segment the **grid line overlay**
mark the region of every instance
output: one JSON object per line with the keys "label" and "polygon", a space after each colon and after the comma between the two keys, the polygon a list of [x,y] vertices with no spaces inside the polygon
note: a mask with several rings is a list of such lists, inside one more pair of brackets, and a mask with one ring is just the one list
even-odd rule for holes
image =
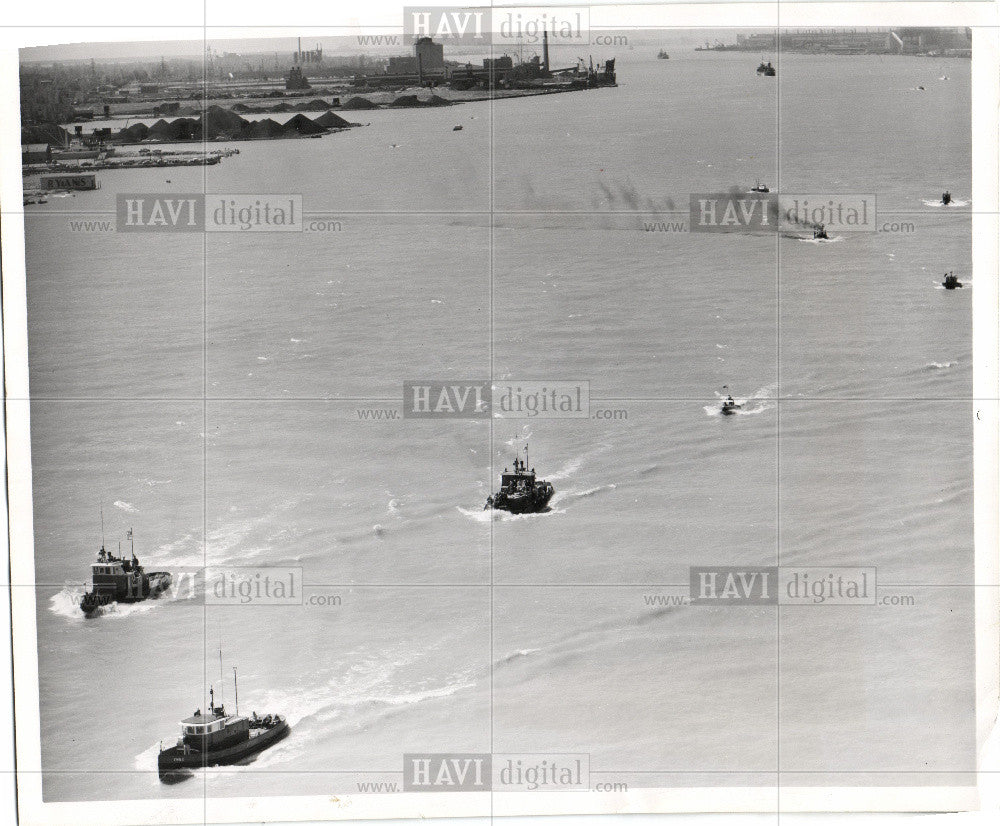
{"label": "grid line overlay", "polygon": [[[293,403],[398,403],[399,397],[332,396],[271,397],[267,396],[212,396],[209,392],[209,351],[208,328],[209,296],[208,236],[202,235],[202,394],[193,396],[125,396],[113,397],[35,396],[11,400],[31,403],[202,402],[202,556],[205,567],[209,567],[208,512],[208,404],[218,402],[240,404]],[[365,212],[329,210],[306,214],[319,215],[488,215],[489,351],[489,381],[495,377],[495,349],[496,231],[498,218],[507,215],[584,215],[688,214],[684,211],[622,210],[609,212],[562,210],[498,210],[495,187],[495,106],[497,98],[491,86],[489,98],[489,206],[488,210],[412,211],[390,209]],[[812,401],[862,404],[922,401],[948,404],[1000,400],[992,397],[957,396],[947,397],[785,397],[781,391],[782,338],[781,237],[776,234],[775,294],[777,309],[774,345],[777,383],[775,393],[760,398],[775,402],[775,476],[776,564],[781,566],[781,405]],[[487,583],[395,583],[389,582],[303,583],[304,587],[395,588],[489,588],[489,687],[490,709],[489,732],[490,753],[494,753],[495,589],[534,588],[625,588],[642,587],[687,588],[689,583],[530,583],[496,582],[494,520],[489,521],[489,578]],[[899,774],[989,774],[981,770],[862,770],[854,769],[811,771],[783,770],[781,761],[781,605],[775,607],[776,656],[775,681],[776,724],[775,770],[590,769],[592,774],[742,774],[775,777],[775,817],[781,822],[782,775],[838,773],[860,775]],[[592,397],[591,401],[659,404],[704,403],[705,397],[627,396]],[[251,766],[240,768],[240,773],[337,774],[402,774],[397,770],[322,769],[313,771],[269,769],[256,770]],[[775,85],[776,161],[776,190],[781,192],[781,85],[783,72],[779,72]],[[884,588],[998,588],[998,583],[878,583]],[[208,5],[206,0],[202,56],[202,111],[208,108],[208,62],[206,58],[209,41]],[[208,604],[203,606],[203,674],[205,685],[209,685]],[[496,449],[493,417],[489,417],[490,485],[495,479]],[[775,0],[777,60],[781,64],[781,0]],[[971,221],[972,214],[997,215],[995,211],[969,210],[949,217]],[[203,776],[204,822],[208,823],[208,775]],[[887,215],[928,215],[913,209],[883,212]],[[202,165],[203,194],[208,195],[208,166]],[[207,130],[203,130],[202,150],[209,151]],[[495,818],[492,790],[490,796],[490,820]],[[109,214],[68,211],[64,214]],[[43,215],[20,211],[27,218]],[[41,588],[48,584],[35,583],[32,587]],[[79,774],[85,771],[64,771],[68,774]],[[655,30],[667,30],[661,26],[650,26]],[[57,210],[44,215],[62,214]]]}

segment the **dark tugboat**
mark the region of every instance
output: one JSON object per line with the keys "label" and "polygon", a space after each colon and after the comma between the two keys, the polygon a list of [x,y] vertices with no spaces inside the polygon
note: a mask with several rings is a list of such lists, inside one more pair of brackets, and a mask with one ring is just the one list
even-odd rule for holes
{"label": "dark tugboat", "polygon": [[813,236],[814,240],[830,240],[824,225],[820,224],[818,227],[814,228],[813,232]]}
{"label": "dark tugboat", "polygon": [[554,488],[551,483],[543,480],[537,480],[534,467],[529,472],[527,462],[528,448],[525,446],[525,460],[514,458],[514,469],[512,473],[505,468],[501,478],[501,487],[497,493],[488,497],[483,509],[492,509],[505,510],[515,514],[526,513],[537,513],[545,510],[554,493]]}
{"label": "dark tugboat", "polygon": [[129,528],[126,537],[131,542],[131,558],[116,557],[102,546],[97,555],[97,562],[92,564],[92,590],[85,593],[81,601],[81,610],[90,617],[102,607],[115,602],[132,603],[156,597],[170,586],[172,578],[169,572],[145,572],[134,552],[133,530]]}
{"label": "dark tugboat", "polygon": [[964,284],[951,272],[945,274],[945,279],[942,283],[943,287],[948,290],[953,290],[957,288],[962,288]]}
{"label": "dark tugboat", "polygon": [[942,195],[941,200],[942,205],[948,205],[952,202],[952,197],[949,191],[945,191]]}
{"label": "dark tugboat", "polygon": [[186,769],[232,764],[258,753],[278,742],[288,735],[290,728],[283,716],[276,714],[260,717],[254,712],[250,717],[238,716],[238,694],[236,705],[237,714],[227,715],[224,705],[214,706],[214,690],[210,688],[210,702],[207,715],[196,709],[194,715],[181,721],[181,735],[175,746],[160,751],[158,757],[158,769],[161,779],[168,779],[173,775],[183,775]]}
{"label": "dark tugboat", "polygon": [[776,70],[770,62],[766,63],[766,64],[762,61],[756,70],[759,75],[770,77],[776,76]]}
{"label": "dark tugboat", "polygon": [[742,406],[735,401],[731,395],[728,395],[726,399],[723,402],[720,411],[722,415],[734,415]]}
{"label": "dark tugboat", "polygon": [[669,60],[669,54],[665,50],[661,49],[657,54],[657,58],[663,60]]}

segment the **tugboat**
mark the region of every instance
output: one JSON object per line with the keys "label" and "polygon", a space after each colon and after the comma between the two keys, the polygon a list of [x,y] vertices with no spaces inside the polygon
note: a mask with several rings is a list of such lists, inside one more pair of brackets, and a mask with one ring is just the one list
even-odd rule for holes
{"label": "tugboat", "polygon": [[101,608],[114,602],[133,603],[156,597],[170,586],[172,579],[170,572],[145,572],[134,552],[133,531],[130,527],[126,535],[131,544],[131,560],[123,556],[116,557],[102,546],[97,555],[97,561],[92,564],[92,590],[84,594],[80,606],[85,615],[91,616]]}
{"label": "tugboat", "polygon": [[728,395],[726,399],[723,402],[720,411],[722,415],[734,415],[742,406],[735,401],[731,395]]}
{"label": "tugboat", "polygon": [[948,290],[953,290],[957,288],[962,288],[963,284],[959,281],[958,277],[954,276],[953,272],[945,273],[945,279],[942,283],[943,287]]}
{"label": "tugboat", "polygon": [[489,496],[484,506],[484,510],[489,509],[505,510],[514,514],[543,512],[555,492],[552,484],[543,480],[537,480],[534,468],[527,470],[527,461],[528,449],[526,445],[524,460],[514,458],[514,469],[512,473],[505,468],[501,478],[501,487],[495,495]]}
{"label": "tugboat", "polygon": [[813,232],[813,236],[814,240],[830,240],[824,225],[820,224],[819,226],[814,228]]}
{"label": "tugboat", "polygon": [[164,779],[188,769],[220,765],[230,765],[262,751],[278,742],[288,735],[290,728],[282,715],[272,713],[260,718],[255,711],[250,717],[239,716],[237,698],[236,714],[228,715],[223,705],[214,706],[214,689],[210,689],[210,702],[207,715],[196,709],[194,715],[181,721],[181,736],[174,747],[160,750],[158,757],[159,778]]}
{"label": "tugboat", "polygon": [[453,131],[461,131],[463,130],[463,126],[461,125],[457,125],[453,127]]}
{"label": "tugboat", "polygon": [[776,76],[776,70],[770,62],[766,63],[766,64],[762,61],[756,70],[759,75],[770,77]]}
{"label": "tugboat", "polygon": [[769,187],[765,184],[760,183],[759,179],[756,179],[755,185],[750,189],[750,192],[759,193],[770,193]]}
{"label": "tugboat", "polygon": [[669,59],[669,55],[666,51],[661,49],[657,54],[657,58],[665,60]]}
{"label": "tugboat", "polygon": [[952,197],[949,191],[945,191],[942,195],[941,200],[942,205],[948,205],[952,202]]}

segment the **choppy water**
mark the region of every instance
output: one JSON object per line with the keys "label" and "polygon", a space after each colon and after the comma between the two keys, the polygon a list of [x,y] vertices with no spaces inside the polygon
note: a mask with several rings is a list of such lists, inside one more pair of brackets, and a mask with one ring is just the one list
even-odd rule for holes
{"label": "choppy water", "polygon": [[[973,768],[972,665],[971,292],[935,289],[945,269],[970,278],[969,62],[941,60],[784,56],[774,81],[754,75],[755,55],[674,53],[670,62],[619,56],[620,89],[431,110],[359,113],[370,126],[318,140],[241,144],[241,154],[212,168],[101,172],[102,189],[26,209],[43,767],[47,800],[356,791],[357,781],[395,780],[405,751],[590,752],[593,770],[631,785],[754,784],[779,765],[807,783],[873,782],[922,783],[925,776],[863,773]],[[151,569],[217,564],[300,565],[313,592],[342,597],[339,607],[202,607],[197,594],[178,594],[85,621],[73,607],[100,539],[101,504],[110,546],[134,525],[139,557]],[[301,192],[307,210],[340,219],[340,232],[293,235],[132,235],[70,232],[63,210],[112,211],[116,191],[199,191],[204,173],[209,191]],[[877,192],[880,214],[915,225],[909,233],[854,233],[828,245],[763,235],[644,232],[643,221],[685,216],[689,194],[747,186],[757,177],[786,191]],[[648,597],[686,593],[689,565],[777,564],[877,566],[879,581],[916,598],[912,607],[712,608],[659,605]],[[589,379],[595,408],[627,412],[627,419],[470,422],[360,420],[358,408],[398,409],[403,379],[489,376],[502,378]],[[164,787],[153,772],[159,740],[169,743],[218,673],[218,641],[240,673],[240,708],[287,713],[293,734],[254,763]],[[479,510],[497,472],[527,440],[535,467],[558,491],[547,515],[491,517]],[[715,415],[723,384],[746,405],[738,416]],[[946,211],[933,201],[947,187],[959,201]]]}

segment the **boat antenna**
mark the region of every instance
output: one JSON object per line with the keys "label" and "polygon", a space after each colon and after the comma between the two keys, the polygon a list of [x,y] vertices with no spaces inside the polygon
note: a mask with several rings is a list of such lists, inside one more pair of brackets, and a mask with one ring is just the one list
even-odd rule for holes
{"label": "boat antenna", "polygon": [[103,504],[100,507],[101,530],[102,536],[102,544],[101,549],[104,550],[105,546],[105,534],[103,514]]}
{"label": "boat antenna", "polygon": [[234,666],[232,669],[234,673],[234,685],[235,703],[235,707],[236,713],[238,716],[238,689],[237,672],[237,668]]}
{"label": "boat antenna", "polygon": [[529,455],[529,447],[527,443],[526,442],[525,449],[525,467],[527,468],[529,465],[528,459]]}
{"label": "boat antenna", "polygon": [[220,670],[220,696],[222,699],[221,705],[225,706],[224,705],[224,677],[223,658],[221,644],[221,639],[220,642],[219,654]]}

